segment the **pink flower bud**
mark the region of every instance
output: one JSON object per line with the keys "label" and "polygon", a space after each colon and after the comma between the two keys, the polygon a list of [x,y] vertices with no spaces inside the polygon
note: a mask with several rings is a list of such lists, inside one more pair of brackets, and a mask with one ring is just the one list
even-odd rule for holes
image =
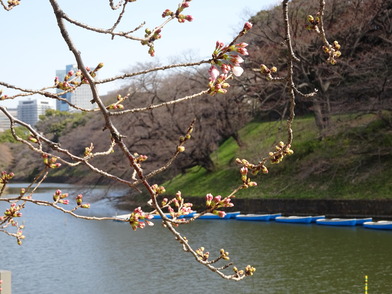
{"label": "pink flower bud", "polygon": [[163,18],[169,16],[173,15],[173,12],[171,10],[167,9],[162,13],[162,16]]}
{"label": "pink flower bud", "polygon": [[221,49],[225,46],[223,42],[219,41],[217,41],[216,44],[216,49]]}
{"label": "pink flower bud", "polygon": [[247,175],[248,171],[248,168],[247,167],[243,167],[240,169],[240,173],[243,175]]}
{"label": "pink flower bud", "polygon": [[244,71],[242,67],[238,66],[234,66],[232,69],[233,74],[238,77],[239,76],[241,76]]}
{"label": "pink flower bud", "polygon": [[226,215],[227,214],[223,211],[218,211],[218,216],[222,218],[224,218]]}
{"label": "pink flower bud", "polygon": [[257,186],[257,183],[255,182],[249,182],[248,185],[249,187],[253,187]]}
{"label": "pink flower bud", "polygon": [[218,78],[219,74],[220,74],[218,69],[213,65],[212,65],[209,70],[208,72],[210,77],[210,81],[214,81]]}
{"label": "pink flower bud", "polygon": [[251,29],[253,27],[252,23],[248,22],[247,21],[244,25],[244,28],[243,29],[247,31]]}
{"label": "pink flower bud", "polygon": [[222,64],[221,67],[222,72],[225,73],[229,73],[231,67],[227,64]]}
{"label": "pink flower bud", "polygon": [[241,56],[237,55],[236,55],[232,57],[230,61],[234,66],[240,66],[240,64],[244,62],[244,60]]}
{"label": "pink flower bud", "polygon": [[248,46],[248,43],[242,42],[235,45],[237,48],[244,48]]}
{"label": "pink flower bud", "polygon": [[244,55],[249,55],[249,54],[246,48],[240,47],[239,49],[238,47],[236,51],[241,54]]}
{"label": "pink flower bud", "polygon": [[154,223],[150,221],[145,220],[147,221],[144,222],[149,226],[154,226]]}
{"label": "pink flower bud", "polygon": [[219,203],[221,200],[221,195],[216,195],[218,196],[215,196],[213,200],[215,203]]}

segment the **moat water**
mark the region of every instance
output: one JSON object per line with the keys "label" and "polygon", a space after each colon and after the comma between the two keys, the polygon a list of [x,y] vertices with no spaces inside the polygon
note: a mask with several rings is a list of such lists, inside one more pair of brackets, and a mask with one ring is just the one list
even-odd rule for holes
{"label": "moat water", "polygon": [[[290,293],[364,293],[364,275],[368,276],[369,293],[387,294],[392,292],[392,232],[371,230],[360,227],[328,227],[316,225],[285,224],[273,222],[244,222],[233,220],[199,220],[180,229],[195,247],[204,246],[212,256],[222,248],[230,252],[231,259],[239,268],[250,264],[257,269],[254,276],[238,282],[226,281],[194,261],[193,257],[183,251],[171,234],[156,221],[155,226],[133,232],[128,224],[109,221],[91,221],[79,220],[52,209],[28,204],[23,212],[26,239],[21,247],[11,238],[0,232],[0,269],[12,271],[12,294],[38,293],[45,294],[138,293],[269,293],[273,294]],[[93,204],[90,213],[110,216],[125,211],[116,211],[107,200]],[[49,185],[36,194],[36,198],[51,199],[55,188]],[[6,204],[0,201],[0,212],[4,211]]]}

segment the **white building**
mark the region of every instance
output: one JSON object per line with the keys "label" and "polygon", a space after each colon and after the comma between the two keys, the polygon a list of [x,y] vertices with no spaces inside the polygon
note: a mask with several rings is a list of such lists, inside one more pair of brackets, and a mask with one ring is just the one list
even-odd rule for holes
{"label": "white building", "polygon": [[32,99],[19,101],[18,107],[17,110],[17,114],[18,118],[24,122],[33,126],[38,122],[39,118],[40,115],[44,115],[47,109],[51,109],[52,107],[49,101],[43,98],[39,98],[35,99]]}
{"label": "white building", "polygon": [[[1,110],[0,113],[0,132],[4,131],[10,128],[10,123],[8,118]],[[8,112],[14,117],[17,118],[17,108],[7,108]]]}
{"label": "white building", "polygon": [[[69,102],[79,107],[86,109],[93,109],[94,105],[90,102],[93,98],[91,90],[89,84],[84,84],[76,88],[73,92],[66,93],[60,97],[65,98]],[[66,74],[71,71],[77,72],[77,66],[72,64],[66,66],[65,70],[57,70],[56,75],[61,83],[63,81]],[[57,100],[56,105],[56,109],[60,111],[68,111],[73,112],[78,110],[71,107],[66,102]],[[58,89],[57,92],[58,93],[62,92],[62,90]]]}

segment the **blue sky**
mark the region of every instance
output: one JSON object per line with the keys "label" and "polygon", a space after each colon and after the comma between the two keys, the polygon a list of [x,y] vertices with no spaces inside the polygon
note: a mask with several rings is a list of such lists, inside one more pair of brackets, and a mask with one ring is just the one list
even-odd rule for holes
{"label": "blue sky", "polygon": [[[85,60],[85,64],[94,66],[100,62],[106,64],[100,72],[100,79],[120,74],[139,62],[147,62],[157,59],[165,64],[172,60],[181,60],[186,56],[194,61],[210,57],[217,40],[229,42],[236,32],[241,30],[243,23],[251,16],[263,9],[267,9],[279,4],[280,0],[255,0],[239,1],[233,0],[219,1],[193,0],[184,13],[193,15],[194,21],[181,24],[175,21],[166,26],[162,32],[162,39],[156,42],[156,57],[152,58],[147,53],[148,48],[139,44],[138,42],[116,38],[112,41],[108,35],[97,35],[68,25],[71,37]],[[25,88],[36,89],[52,85],[56,69],[64,69],[66,64],[75,63],[72,55],[61,38],[51,8],[49,1],[37,0],[35,1],[21,1],[22,4],[11,11],[0,10],[1,44],[0,81],[5,82]],[[92,26],[107,28],[112,25],[119,12],[111,10],[108,4],[109,0],[58,0],[63,9],[70,17],[81,21]],[[161,13],[167,8],[175,10],[180,0],[151,1],[139,0],[129,4],[121,30],[131,30],[146,20],[145,27],[152,28],[162,23]],[[104,93],[119,86],[118,82],[101,88],[101,92]],[[16,102],[0,102],[0,105],[16,107]],[[4,93],[12,96],[12,92],[0,86]],[[144,29],[137,34],[143,34]]]}

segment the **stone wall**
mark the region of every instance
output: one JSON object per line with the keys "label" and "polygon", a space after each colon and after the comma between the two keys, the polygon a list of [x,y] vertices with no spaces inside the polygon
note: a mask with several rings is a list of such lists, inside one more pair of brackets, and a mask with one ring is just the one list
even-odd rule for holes
{"label": "stone wall", "polygon": [[[281,213],[284,215],[325,215],[328,217],[372,217],[386,219],[392,219],[392,200],[320,200],[298,199],[238,199],[234,199],[235,207],[229,210],[234,211],[240,211],[243,213]],[[205,200],[201,198],[189,198],[185,199],[190,202],[194,203],[194,208],[199,211],[203,208],[204,202]]]}

